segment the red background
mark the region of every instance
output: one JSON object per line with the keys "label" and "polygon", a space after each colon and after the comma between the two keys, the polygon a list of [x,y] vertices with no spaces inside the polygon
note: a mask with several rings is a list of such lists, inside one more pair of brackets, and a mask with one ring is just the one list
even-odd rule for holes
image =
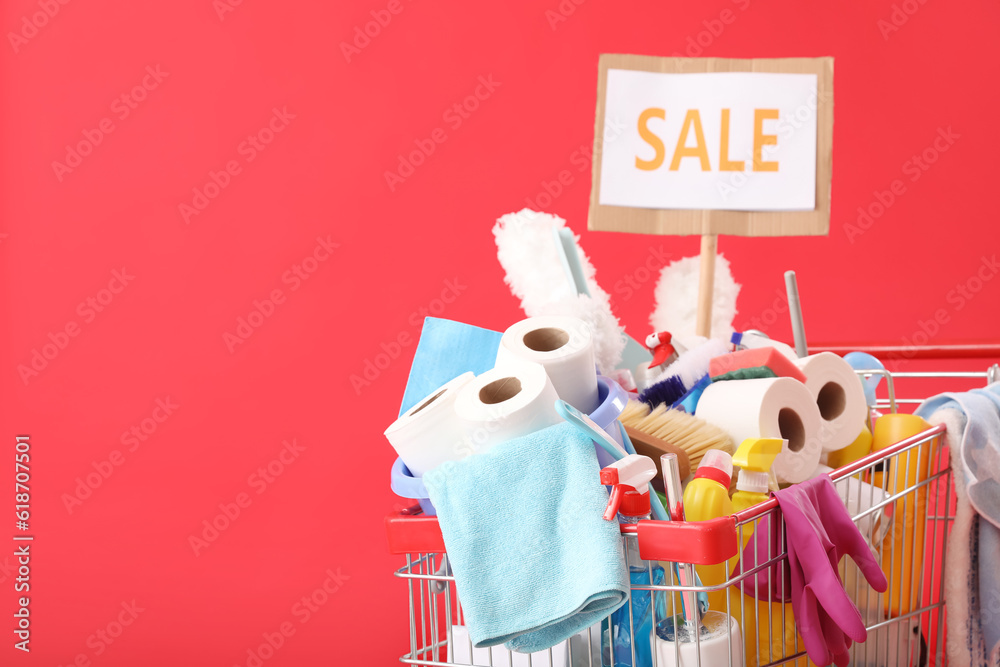
{"label": "red background", "polygon": [[[221,14],[211,0],[162,3],[69,2],[26,39],[9,41],[41,7],[36,0],[4,2],[2,169],[3,363],[3,457],[13,457],[14,434],[30,433],[32,445],[32,653],[15,652],[10,633],[0,647],[3,664],[67,665],[82,654],[95,665],[246,664],[248,651],[289,620],[297,630],[265,665],[392,664],[408,645],[405,586],[391,575],[401,560],[387,554],[381,518],[397,504],[386,483],[394,454],[380,434],[397,412],[424,309],[435,308],[448,279],[465,287],[439,315],[501,330],[521,316],[497,262],[490,228],[497,216],[523,207],[568,169],[573,179],[548,206],[578,232],[622,321],[640,339],[646,332],[655,282],[640,270],[657,248],[677,259],[697,252],[697,239],[585,232],[591,172],[576,152],[593,141],[597,54],[614,51],[671,56],[702,40],[703,55],[726,57],[835,56],[834,209],[828,238],[720,239],[742,289],[737,326],[761,316],[773,336],[790,337],[786,317],[767,316],[787,268],[797,270],[811,343],[905,343],[942,308],[947,320],[928,339],[935,344],[996,341],[998,281],[988,281],[960,310],[948,294],[996,251],[997,42],[998,6],[982,1],[911,3],[907,21],[884,35],[894,2],[808,3],[780,0],[561,4],[556,0],[522,3],[410,2],[348,61],[342,49],[389,2],[267,3],[248,0]],[[392,191],[384,173],[439,127],[447,140]],[[224,335],[276,288],[286,298],[231,354]],[[198,556],[188,540],[242,492],[252,501]],[[853,244],[844,229],[898,178],[905,192]],[[115,129],[61,181],[52,166],[107,117]],[[187,225],[179,209],[233,159],[241,170]],[[101,655],[87,639],[133,600],[144,610]],[[340,247],[295,291],[282,278],[327,236]],[[259,494],[248,478],[293,439],[305,450]],[[239,146],[268,123],[274,107],[296,116],[251,163]],[[122,445],[121,434],[152,416],[158,398],[180,405],[134,452]],[[328,569],[342,576],[338,591],[304,623],[292,611],[297,601],[323,584]],[[941,127],[960,136],[915,182],[903,164],[932,145]],[[124,462],[68,512],[65,495],[118,450]],[[147,65],[169,74],[123,119],[113,101],[142,82]],[[355,389],[350,379],[400,336],[409,343],[370,384]],[[77,304],[96,297],[121,267],[134,277],[90,322]],[[81,327],[36,376],[19,369],[72,321]],[[482,76],[499,85],[459,127],[443,114],[474,92]],[[14,607],[13,575],[0,569],[0,608],[9,628]],[[642,284],[627,298],[620,286],[628,276]],[[720,31],[716,21],[725,8],[736,17]],[[13,506],[11,470],[1,500]],[[983,371],[979,360],[949,364]]]}

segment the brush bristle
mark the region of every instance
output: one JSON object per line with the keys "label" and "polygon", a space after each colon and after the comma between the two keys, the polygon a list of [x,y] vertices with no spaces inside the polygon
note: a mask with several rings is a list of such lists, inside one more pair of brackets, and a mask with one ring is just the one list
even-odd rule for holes
{"label": "brush bristle", "polygon": [[700,345],[689,350],[682,355],[653,380],[650,386],[654,385],[672,376],[679,377],[687,391],[699,380],[708,373],[711,360],[720,355],[728,354],[728,344],[719,339],[710,339]]}
{"label": "brush bristle", "polygon": [[639,431],[666,441],[686,451],[688,454],[692,470],[696,468],[705,452],[711,449],[719,449],[731,454],[735,451],[731,437],[723,430],[697,417],[678,410],[670,409],[661,404],[652,409],[645,403],[630,400],[619,417],[622,423]]}
{"label": "brush bristle", "polygon": [[676,376],[671,376],[647,388],[641,395],[640,400],[651,407],[655,407],[664,403],[668,407],[672,405],[678,400],[683,397],[687,390],[680,378]]}

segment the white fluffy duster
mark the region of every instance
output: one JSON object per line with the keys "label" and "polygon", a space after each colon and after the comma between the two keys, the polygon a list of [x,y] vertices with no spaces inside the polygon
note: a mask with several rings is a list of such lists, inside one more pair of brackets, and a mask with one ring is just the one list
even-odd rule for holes
{"label": "white fluffy duster", "polygon": [[565,227],[565,220],[557,216],[525,209],[498,218],[493,230],[498,250],[498,258],[506,274],[505,280],[514,296],[521,300],[521,306],[527,316],[557,315],[574,316],[590,324],[594,337],[597,364],[602,373],[609,373],[619,365],[625,344],[624,332],[610,308],[610,296],[596,283],[596,271],[586,255],[579,247],[579,237],[574,234],[581,266],[591,296],[579,295],[564,270],[554,231]]}
{"label": "white fluffy duster", "polygon": [[[700,257],[694,256],[674,261],[662,269],[655,291],[656,306],[649,320],[654,331],[669,331],[683,342],[694,338],[696,330],[697,306],[699,285]],[[711,337],[728,339],[733,330],[733,321],[737,312],[736,303],[741,287],[733,278],[729,261],[719,254],[715,261],[715,270],[711,333]]]}

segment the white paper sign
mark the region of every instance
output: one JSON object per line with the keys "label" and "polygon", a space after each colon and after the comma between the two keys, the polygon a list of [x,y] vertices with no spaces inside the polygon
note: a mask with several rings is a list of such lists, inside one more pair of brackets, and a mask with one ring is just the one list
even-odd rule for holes
{"label": "white paper sign", "polygon": [[812,210],[816,207],[817,75],[734,72],[680,74],[608,69],[604,123],[624,126],[618,137],[603,144],[600,185],[600,204],[655,209],[704,209],[754,211]]}

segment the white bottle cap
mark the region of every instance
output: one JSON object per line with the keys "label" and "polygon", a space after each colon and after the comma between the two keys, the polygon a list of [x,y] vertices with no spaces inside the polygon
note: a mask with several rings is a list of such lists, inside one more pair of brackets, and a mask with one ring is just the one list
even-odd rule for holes
{"label": "white bottle cap", "polygon": [[733,467],[732,456],[726,452],[718,449],[711,449],[706,451],[699,464],[699,468],[706,467],[715,468],[723,472],[727,478],[732,478]]}
{"label": "white bottle cap", "polygon": [[767,494],[769,490],[769,473],[765,471],[754,471],[741,469],[739,473],[737,484],[737,490],[741,491]]}

